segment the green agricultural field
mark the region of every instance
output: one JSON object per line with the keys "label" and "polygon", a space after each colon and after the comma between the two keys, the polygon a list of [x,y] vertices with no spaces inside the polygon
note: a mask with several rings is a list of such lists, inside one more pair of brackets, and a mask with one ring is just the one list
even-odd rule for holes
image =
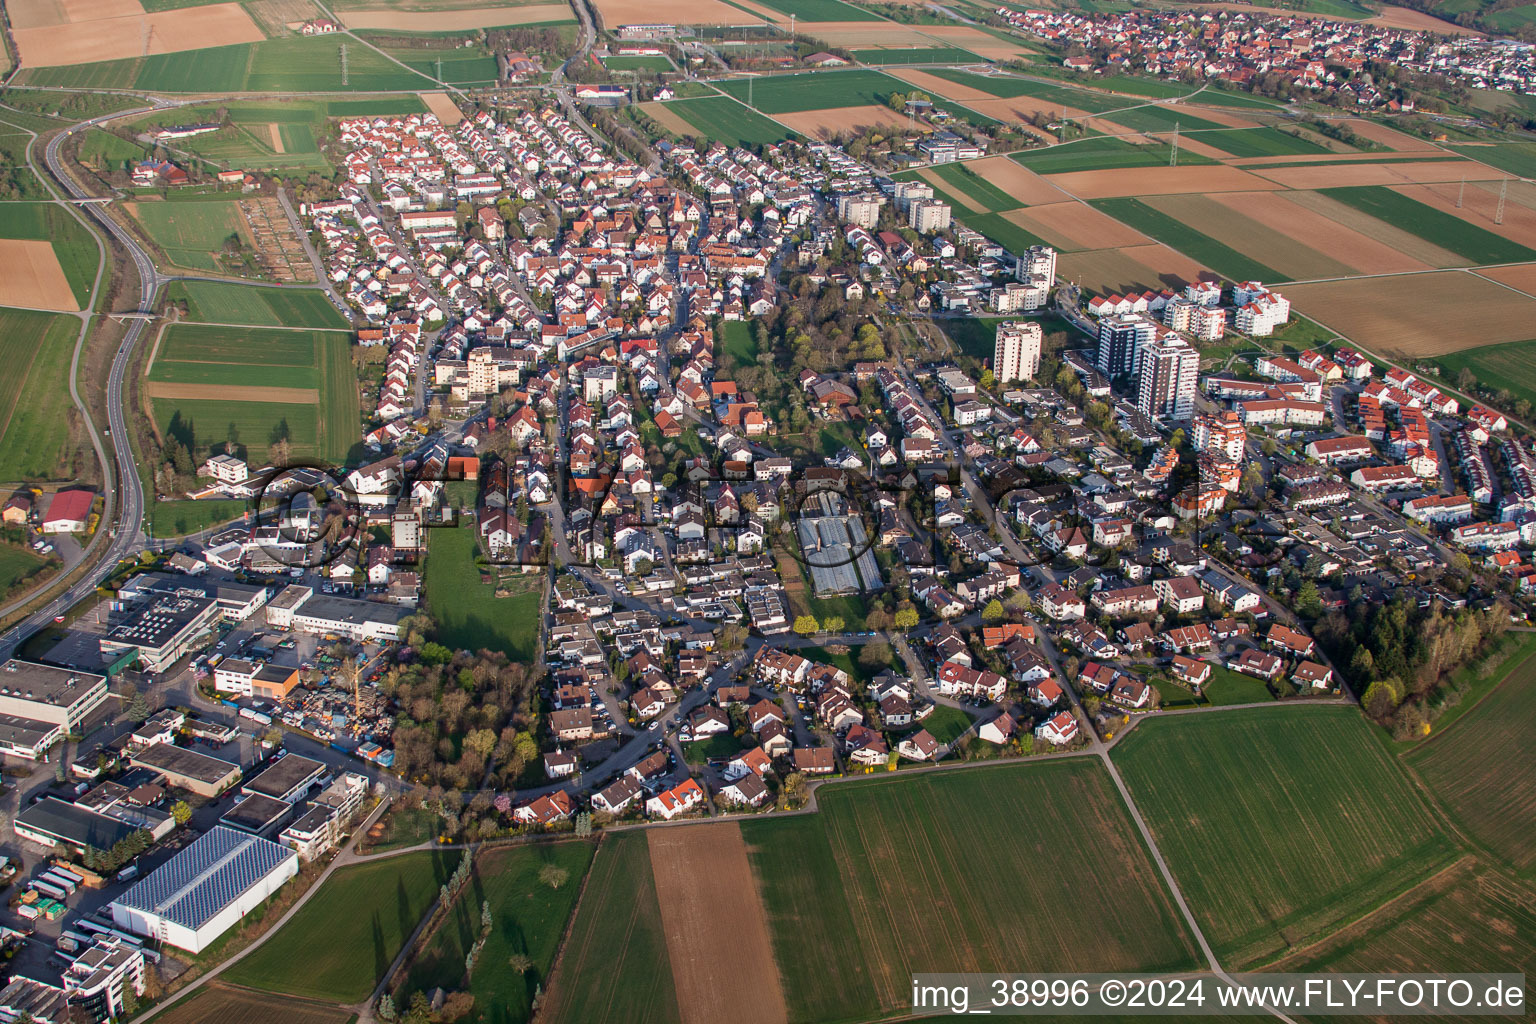
{"label": "green agricultural field", "polygon": [[469,47],[447,50],[397,49],[385,51],[433,80],[453,85],[470,85],[493,84],[498,81],[499,74],[496,59],[486,51],[478,48]]}
{"label": "green agricultural field", "polygon": [[974,204],[993,213],[1017,208],[1022,205],[1019,199],[974,173],[968,166],[962,163],[939,164],[931,168],[933,174],[950,185]]}
{"label": "green agricultural field", "polygon": [[665,72],[674,70],[673,64],[664,55],[619,55],[607,57],[603,61],[604,66],[612,71],[632,71]]}
{"label": "green agricultural field", "polygon": [[911,91],[909,86],[880,72],[866,69],[852,69],[759,77],[754,80],[736,79],[714,83],[723,91],[745,102],[750,92],[753,106],[768,115],[871,105],[883,105],[890,93]]}
{"label": "green agricultural field", "polygon": [[928,48],[864,49],[852,51],[855,58],[861,63],[882,66],[940,64],[965,64],[988,63],[985,59],[972,52],[956,47],[934,47]]}
{"label": "green agricultural field", "polygon": [[413,853],[339,868],[275,935],[223,974],[223,980],[255,989],[348,1004],[365,1001],[437,896],[440,885],[452,874],[460,853],[443,851]]}
{"label": "green agricultural field", "polygon": [[1536,3],[1508,8],[1484,16],[1483,21],[1488,25],[1502,32],[1515,32],[1536,24]]}
{"label": "green agricultural field", "polygon": [[[791,1022],[870,1020],[908,1009],[912,971],[1182,970],[1198,965],[1194,946],[1103,766],[1089,759],[1069,759],[838,783],[818,790],[818,815],[750,820],[741,825],[767,912]],[[1072,875],[1072,895],[1093,914],[1059,914],[1062,885],[1007,884],[1006,899],[986,880],[1027,879],[1069,850],[1073,862],[1094,867]],[[827,984],[829,964],[837,964],[837,984]]]}
{"label": "green agricultural field", "polygon": [[416,95],[398,95],[398,96],[350,100],[330,101],[325,104],[327,116],[333,118],[422,113],[426,112],[426,106]]}
{"label": "green agricultural field", "polygon": [[0,238],[50,241],[63,272],[79,305],[83,309],[89,305],[90,293],[97,273],[100,254],[95,238],[67,209],[51,203],[0,203]]}
{"label": "green agricultural field", "polygon": [[[262,459],[271,444],[280,439],[289,440],[294,456],[325,460],[332,454],[322,449],[319,405],[284,402],[262,402],[221,399],[184,399],[154,398],[151,402],[154,418],[161,433],[188,445],[195,457],[207,455],[214,447],[223,445],[231,434]],[[345,458],[346,450],[343,446],[339,458]]]}
{"label": "green agricultural field", "polygon": [[[1091,136],[1062,145],[1040,150],[1015,153],[1010,156],[1023,166],[1040,174],[1062,173],[1072,171],[1168,166],[1172,150],[1168,143],[1134,144],[1120,138],[1104,136]],[[1200,154],[1181,152],[1178,157],[1181,165],[1212,164],[1217,162]]]}
{"label": "green agricultural field", "polygon": [[880,20],[878,15],[859,7],[836,0],[762,0],[762,5],[782,13],[786,19],[792,14],[802,23],[808,22],[875,21]]}
{"label": "green agricultural field", "polygon": [[992,240],[1004,246],[1008,251],[1016,254],[1022,252],[1035,245],[1048,244],[1042,239],[998,214],[990,213],[985,215],[966,214],[961,217],[965,225],[982,233]]}
{"label": "green agricultural field", "polygon": [[1214,950],[1230,970],[1263,964],[1378,906],[1444,865],[1456,852],[1402,772],[1371,735],[1372,728],[1356,708],[1290,706],[1258,711],[1197,714],[1144,720],[1115,749],[1112,755]]}
{"label": "green agricultural field", "polygon": [[217,255],[231,237],[243,238],[243,222],[234,198],[170,202],[142,201],[131,204],[130,211],[151,241],[161,249],[172,264],[193,269],[218,270]]}
{"label": "green agricultural field", "polygon": [[1234,280],[1284,280],[1287,276],[1208,236],[1181,221],[1158,210],[1135,198],[1118,198],[1092,201],[1091,205]]}
{"label": "green agricultural field", "polygon": [[562,955],[557,976],[547,993],[546,1010],[554,1024],[670,1024],[680,1019],[666,939],[661,922],[646,834],[642,831],[605,834],[593,860],[583,896]]}
{"label": "green agricultural field", "polygon": [[1115,93],[1155,99],[1171,99],[1186,96],[1194,91],[1194,87],[1183,83],[1124,75],[1109,78],[1095,77],[1092,83],[1093,88]]}
{"label": "green agricultural field", "polygon": [[1207,106],[1244,108],[1274,111],[1281,108],[1281,104],[1266,98],[1210,85],[1192,101]]}
{"label": "green agricultural field", "polygon": [[16,80],[20,84],[35,86],[90,90],[95,89],[132,89],[139,64],[137,58],[67,66],[26,68],[22,70]]}
{"label": "green agricultural field", "polygon": [[[530,1017],[533,997],[547,985],[555,954],[593,855],[594,843],[583,841],[518,845],[487,851],[478,858],[470,883],[454,904],[452,912],[409,966],[402,991],[402,1003],[413,993],[440,987],[449,991],[462,987],[466,954],[482,933],[482,903],[490,904],[492,926],[468,988],[483,1019],[501,1024],[520,1024]],[[538,877],[547,865],[563,870],[568,878],[557,888],[552,888]],[[520,975],[509,966],[509,957],[519,953],[530,957],[534,968]]]}
{"label": "green agricultural field", "polygon": [[186,323],[167,326],[161,340],[147,379],[158,382],[215,386],[260,386],[318,390],[325,385],[327,348],[338,345],[346,354],[351,338],[342,332],[268,330]]}
{"label": "green agricultural field", "polygon": [[1503,682],[1446,730],[1420,743],[1407,758],[1461,831],[1524,874],[1536,863],[1536,775],[1516,767],[1527,762],[1536,740],[1536,659],[1527,657],[1513,664]]}
{"label": "green agricultural field", "polygon": [[529,661],[536,655],[541,599],[538,574],[528,575],[529,589],[510,597],[495,598],[495,586],[481,581],[479,568],[475,565],[476,535],[470,528],[445,528],[430,530],[424,583],[426,607],[437,625],[437,640],[452,649],[478,650],[484,648],[501,651],[514,660]]}
{"label": "green agricultural field", "polygon": [[250,506],[245,502],[229,500],[196,500],[185,499],[152,502],[147,510],[150,535],[157,538],[170,538],[187,536],[240,519],[250,511]]}
{"label": "green agricultural field", "polygon": [[70,315],[0,308],[0,360],[8,369],[0,378],[0,482],[48,479],[65,479],[75,476],[63,463],[69,441],[72,404],[67,384],[80,322]]}
{"label": "green agricultural field", "polygon": [[1462,256],[1476,264],[1510,263],[1536,260],[1536,252],[1492,232],[1476,226],[1452,214],[1435,209],[1383,186],[1358,186],[1319,190],[1322,194],[1360,210]]}
{"label": "green agricultural field", "polygon": [[248,66],[260,47],[268,43],[224,46],[192,51],[152,55],[142,60],[133,81],[134,88],[168,92],[214,93],[239,91],[249,88]]}
{"label": "green agricultural field", "polygon": [[1522,177],[1536,177],[1536,143],[1520,142],[1503,142],[1493,145],[1451,146],[1459,153],[1468,158]]}
{"label": "green agricultural field", "polygon": [[422,89],[431,86],[429,79],[399,66],[376,51],[357,45],[348,46],[348,78],[345,87],[341,81],[338,40],[321,36],[273,39],[254,45],[244,87],[246,91],[273,92],[393,91]]}
{"label": "green agricultural field", "polygon": [[323,290],[307,288],[284,288],[206,281],[187,281],[174,283],[168,291],[168,297],[174,301],[185,300],[189,305],[189,319],[205,323],[242,324],[256,326],[349,329],[349,321],[331,304]]}
{"label": "green agricultural field", "polygon": [[1190,136],[1200,142],[1241,158],[1315,154],[1324,154],[1331,151],[1324,146],[1273,127],[1261,127],[1248,129],[1189,132]]}
{"label": "green agricultural field", "polygon": [[1028,96],[1044,100],[1056,105],[1071,107],[1091,113],[1099,113],[1128,105],[1124,99],[1086,90],[1023,78],[986,76],[952,69],[935,69],[930,73],[954,83],[975,88],[995,96],[1010,98]]}
{"label": "green agricultural field", "polygon": [[788,138],[793,134],[787,128],[728,97],[718,95],[667,102],[667,110],[676,113],[710,139],[720,141],[728,145],[756,145],[772,143]]}
{"label": "green agricultural field", "polygon": [[1435,357],[1432,361],[1439,365],[1446,381],[1454,381],[1462,369],[1470,370],[1485,387],[1508,390],[1515,398],[1523,398],[1536,406],[1536,341],[1525,341],[1472,348]]}
{"label": "green agricultural field", "polygon": [[1105,115],[1106,120],[1141,132],[1171,132],[1176,126],[1181,133],[1191,133],[1201,129],[1218,129],[1224,127],[1216,122],[1199,117],[1186,107],[1165,105],[1145,105]]}

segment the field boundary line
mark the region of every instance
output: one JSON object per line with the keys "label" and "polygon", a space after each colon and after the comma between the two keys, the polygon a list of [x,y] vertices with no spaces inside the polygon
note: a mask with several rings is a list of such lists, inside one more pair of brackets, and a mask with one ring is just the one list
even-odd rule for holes
{"label": "field boundary line", "polygon": [[543,999],[530,1015],[529,1024],[539,1024],[543,1020],[545,1007],[552,1005],[556,995],[556,984],[560,979],[566,951],[580,913],[590,880],[596,867],[598,857],[606,844],[607,834],[605,830],[599,832],[587,870],[583,874],[577,896],[553,956],[546,990]]}
{"label": "field boundary line", "polygon": [[1482,704],[1507,685],[1515,673],[1536,659],[1536,651],[1532,651],[1516,664],[1509,667],[1500,680],[1479,697],[1469,706],[1443,731],[1435,732],[1408,749],[1400,752],[1395,756],[1406,761],[1416,755],[1418,751],[1428,748],[1430,744],[1448,734],[1454,734],[1454,730]]}
{"label": "field boundary line", "polygon": [[162,341],[166,330],[171,325],[171,321],[162,321],[156,334],[154,342],[150,349],[144,369],[144,375],[146,379],[150,376]]}

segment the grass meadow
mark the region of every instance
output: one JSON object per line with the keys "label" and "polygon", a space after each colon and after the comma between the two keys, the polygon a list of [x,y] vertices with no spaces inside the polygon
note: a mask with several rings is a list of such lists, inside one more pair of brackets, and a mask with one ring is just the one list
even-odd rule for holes
{"label": "grass meadow", "polygon": [[196,270],[215,271],[219,269],[217,255],[231,237],[243,238],[243,221],[234,197],[218,199],[170,202],[158,201],[141,201],[131,204],[131,212],[151,241],[163,251],[170,262],[178,266]]}
{"label": "grass meadow", "polygon": [[424,585],[426,608],[438,626],[437,639],[450,648],[474,650],[485,648],[501,651],[516,660],[530,661],[536,652],[541,598],[538,573],[525,576],[530,585],[522,592],[502,599],[494,596],[495,586],[481,581],[479,568],[475,565],[476,533],[469,528],[445,528],[429,531]]}
{"label": "grass meadow", "polygon": [[265,287],[261,286],[207,281],[187,281],[174,283],[167,292],[172,301],[187,301],[190,320],[205,323],[245,325],[260,327],[303,327],[344,330],[351,326],[347,318],[331,304],[325,293],[318,289]]}
{"label": "grass meadow", "polygon": [[1212,947],[1230,970],[1274,960],[1392,898],[1448,862],[1455,850],[1402,772],[1371,735],[1372,726],[1353,708],[1295,706],[1268,710],[1179,716],[1144,721],[1114,749],[1114,759]]}
{"label": "grass meadow", "polygon": [[729,145],[755,145],[777,142],[793,134],[785,127],[729,97],[716,95],[667,102],[666,109],[676,114],[698,129],[701,134]]}
{"label": "grass meadow", "polygon": [[0,482],[64,478],[61,456],[69,442],[72,403],[67,385],[80,322],[72,316],[35,311],[0,308],[0,362],[10,369],[0,376]]}
{"label": "grass meadow", "polygon": [[339,868],[278,932],[221,976],[224,981],[252,988],[346,1004],[365,1001],[437,896],[439,887],[454,870],[459,852],[425,851]]}
{"label": "grass meadow", "polygon": [[[909,1007],[911,971],[1179,970],[1196,966],[1194,946],[1102,765],[1086,758],[835,784],[818,790],[820,813],[808,817],[752,819],[741,824],[767,913],[792,1022],[871,1020]],[[1072,904],[1095,908],[1090,915],[1063,908],[1069,863],[1093,865],[1090,871],[1071,871]],[[836,965],[837,984],[828,984],[829,965]]]}
{"label": "grass meadow", "polygon": [[[1168,166],[1172,149],[1167,143],[1134,144],[1119,138],[1101,136],[1081,139],[1060,147],[1011,154],[1011,158],[1023,166],[1040,174],[1048,174],[1084,170],[1117,169],[1139,167]],[[1212,164],[1217,162],[1205,156],[1187,152],[1179,153],[1180,165]]]}

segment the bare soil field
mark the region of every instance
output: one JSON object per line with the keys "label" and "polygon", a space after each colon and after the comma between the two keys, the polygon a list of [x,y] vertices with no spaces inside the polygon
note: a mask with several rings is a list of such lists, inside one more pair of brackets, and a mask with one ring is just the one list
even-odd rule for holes
{"label": "bare soil field", "polygon": [[[1200,107],[1198,111],[1193,111],[1202,119],[1230,128],[1247,128],[1260,127],[1261,123],[1250,118],[1241,116],[1232,112],[1228,109]],[[1195,96],[1190,102],[1170,105],[1164,105],[1176,110],[1182,107],[1195,105],[1199,103],[1200,96]],[[1181,139],[1181,146],[1187,140]]]}
{"label": "bare soil field", "polygon": [[6,4],[13,29],[28,29],[141,15],[145,12],[138,0],[12,0]]}
{"label": "bare soil field", "polygon": [[[1460,182],[1429,185],[1394,185],[1393,190],[1417,201],[1457,217],[1471,224],[1529,247],[1536,248],[1536,209],[1516,202],[1506,202],[1502,224],[1494,223],[1498,202],[1497,190],[1469,183],[1463,194]],[[1457,209],[1457,194],[1462,192],[1462,207]]]}
{"label": "bare soil field", "polygon": [[[896,46],[922,46],[927,44],[921,37],[924,27],[877,21],[812,22],[798,21],[798,33],[818,39],[830,45],[851,48],[860,48],[883,45]],[[600,5],[606,5],[611,0],[598,0]]]}
{"label": "bare soil field", "polygon": [[[754,24],[754,18],[742,10],[717,0],[620,0],[594,0],[594,5],[602,19],[604,27],[611,31],[622,25],[666,23],[683,24]],[[801,25],[801,31],[809,27]]]}
{"label": "bare soil field", "polygon": [[436,116],[444,126],[453,127],[464,120],[464,113],[455,102],[444,92],[428,92],[420,94],[429,111]]}
{"label": "bare soil field", "polygon": [[1388,185],[1461,181],[1464,177],[1469,180],[1496,180],[1507,174],[1474,161],[1423,162],[1419,161],[1389,161],[1381,163],[1323,165],[1308,167],[1276,168],[1270,171],[1255,167],[1254,172],[1287,188],[1304,189],[1374,185]]}
{"label": "bare soil field", "polygon": [[1047,176],[1051,183],[1080,198],[1093,199],[1172,194],[1262,190],[1281,187],[1252,174],[1232,167],[1204,165],[1200,166],[1150,167],[1066,172]]}
{"label": "bare soil field", "polygon": [[[1288,165],[1317,164],[1344,166],[1354,166],[1353,162],[1361,156],[1340,152],[1284,155],[1227,159],[1230,164],[1254,171],[1262,170],[1265,165],[1276,164]],[[1419,152],[1382,152],[1369,154],[1370,159],[1387,163],[1398,161],[1410,162],[1419,161],[1427,154]],[[1192,140],[1181,139],[1181,146]]]}
{"label": "bare soil field", "polygon": [[698,129],[679,115],[669,109],[666,103],[658,101],[649,101],[639,105],[639,110],[651,117],[666,129],[684,137],[698,133]]}
{"label": "bare soil field", "polygon": [[299,28],[302,23],[322,16],[319,7],[311,0],[250,0],[244,5],[253,18],[271,38],[285,35],[288,31]]}
{"label": "bare soil field", "polygon": [[1428,241],[1329,197],[1309,190],[1283,193],[1287,200],[1339,226],[1374,239],[1389,248],[1434,268],[1460,266],[1466,264],[1464,258]]}
{"label": "bare soil field", "polygon": [[1070,118],[1084,117],[1084,112],[1032,97],[1020,96],[1016,97],[991,97],[986,99],[962,101],[967,107],[994,119],[1008,123],[1019,123],[1041,114],[1049,115],[1053,120],[1064,112]]}
{"label": "bare soil field", "polygon": [[1400,152],[1438,152],[1439,148],[1433,142],[1400,132],[1381,122],[1364,119],[1351,119],[1342,125],[1358,136]]}
{"label": "bare soil field", "polygon": [[45,240],[0,239],[0,306],[6,306],[77,312],[80,307],[64,274],[52,244]]}
{"label": "bare soil field", "polygon": [[24,64],[36,66],[74,65],[143,56],[145,26],[151,31],[149,53],[161,54],[265,40],[266,36],[239,3],[222,3],[198,7],[17,30],[12,33]]}
{"label": "bare soil field", "polygon": [[653,875],[683,1024],[714,1024],[723,1020],[741,1024],[785,1024],[788,1015],[764,909],[739,827],[732,822],[677,828],[650,829],[647,836]]}
{"label": "bare soil field", "polygon": [[1297,310],[1368,348],[1406,358],[1440,355],[1465,349],[1529,339],[1536,316],[1536,299],[1470,273],[1455,271],[1436,272],[1287,286],[1285,292]]}
{"label": "bare soil field", "polygon": [[572,18],[572,10],[567,4],[541,4],[509,7],[492,7],[424,12],[369,10],[350,10],[338,12],[338,17],[348,28],[388,30],[407,32],[446,32],[564,20]]}
{"label": "bare soil field", "polygon": [[966,25],[923,26],[921,30],[927,36],[936,38],[949,45],[957,46],[981,56],[996,59],[1006,59],[1031,52],[1020,45],[1016,45]]}
{"label": "bare soil field", "polygon": [[1357,269],[1329,256],[1303,241],[1283,233],[1245,215],[1241,203],[1221,204],[1216,198],[1202,195],[1177,195],[1148,198],[1147,204],[1205,234],[1285,275],[1287,279],[1310,279],[1351,275]]}
{"label": "bare soil field", "polygon": [[1257,192],[1253,193],[1227,193],[1215,196],[1213,200],[1272,230],[1365,274],[1391,273],[1432,269],[1428,264],[1294,202],[1291,193]]}
{"label": "bare soil field", "polygon": [[245,386],[173,383],[160,381],[146,382],[145,388],[148,398],[180,400],[197,399],[215,401],[268,403],[310,405],[318,404],[319,398],[317,389],[249,385]]}
{"label": "bare soil field", "polygon": [[905,128],[908,121],[887,107],[873,105],[772,115],[775,120],[810,138],[825,139],[839,132],[851,132],[863,127],[882,126],[893,128]]}
{"label": "bare soil field", "polygon": [[1116,293],[1132,290],[1180,289],[1191,282],[1217,276],[1197,263],[1159,243],[1063,254],[1058,259],[1058,274],[1088,291],[1101,294]]}
{"label": "bare soil field", "polygon": [[1503,267],[1479,269],[1478,275],[1504,284],[1536,297],[1536,262]]}
{"label": "bare soil field", "polygon": [[1018,199],[1021,205],[1030,206],[1059,203],[1067,198],[1066,194],[1054,186],[1044,177],[1022,166],[1006,156],[994,156],[967,163],[969,169],[982,178]]}
{"label": "bare soil field", "polygon": [[1005,218],[1029,231],[1046,239],[1059,249],[1071,251],[1145,245],[1153,241],[1138,231],[1086,204],[1071,201],[1037,206],[1004,214]]}
{"label": "bare soil field", "polygon": [[163,1024],[342,1024],[352,1015],[348,1009],[289,996],[274,998],[271,993],[254,991],[213,981],[197,994],[160,1013],[157,1018]]}
{"label": "bare soil field", "polygon": [[975,102],[995,101],[997,97],[973,87],[951,82],[927,72],[906,68],[892,68],[887,73],[921,89],[929,94],[973,106]]}

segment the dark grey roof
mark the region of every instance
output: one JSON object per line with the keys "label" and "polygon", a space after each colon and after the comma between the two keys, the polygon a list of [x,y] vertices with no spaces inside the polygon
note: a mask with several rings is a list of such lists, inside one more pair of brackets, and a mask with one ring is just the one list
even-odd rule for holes
{"label": "dark grey roof", "polygon": [[120,905],[160,916],[171,922],[190,929],[197,929],[288,859],[297,856],[293,851],[267,840],[218,825],[178,853],[115,901]]}
{"label": "dark grey roof", "polygon": [[119,841],[133,834],[137,829],[130,824],[53,796],[47,796],[42,800],[23,809],[17,816],[17,822],[37,832],[56,837],[73,844],[107,850]]}

